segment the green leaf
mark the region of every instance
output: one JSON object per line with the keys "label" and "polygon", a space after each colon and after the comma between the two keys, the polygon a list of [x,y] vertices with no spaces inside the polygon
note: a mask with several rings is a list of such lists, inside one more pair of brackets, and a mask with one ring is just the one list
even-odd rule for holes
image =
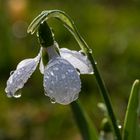
{"label": "green leaf", "polygon": [[92,52],[91,50],[83,39],[77,30],[74,23],[70,17],[64,12],[59,10],[45,10],[47,11],[42,11],[41,14],[38,15],[31,23],[28,28],[27,32],[32,34],[37,31],[40,24],[45,21],[51,18],[55,18],[59,20],[72,34],[75,38],[82,50],[86,53]]}
{"label": "green leaf", "polygon": [[83,138],[83,140],[98,140],[98,135],[96,129],[93,124],[93,123],[86,113],[83,109],[79,102],[75,102],[77,101],[71,103],[71,108],[73,112],[75,119],[79,128]]}
{"label": "green leaf", "polygon": [[124,124],[123,135],[123,140],[140,140],[140,81],[138,80],[136,80],[132,86],[131,92],[127,108]]}

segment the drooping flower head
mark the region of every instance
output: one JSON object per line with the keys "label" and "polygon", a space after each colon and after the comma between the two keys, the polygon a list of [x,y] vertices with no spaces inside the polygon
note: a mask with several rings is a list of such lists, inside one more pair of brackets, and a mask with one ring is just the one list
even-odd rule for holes
{"label": "drooping flower head", "polygon": [[[86,55],[80,52],[74,51],[72,51],[66,48],[59,48],[59,47],[55,40],[51,30],[46,22],[44,20],[39,26],[37,33],[39,41],[41,48],[38,55],[34,58],[24,60],[19,63],[15,71],[10,76],[7,82],[7,86],[5,90],[7,94],[8,97],[18,97],[20,96],[16,96],[16,92],[20,89],[23,88],[24,85],[30,77],[37,67],[37,66],[40,60],[40,72],[44,75],[44,79],[43,84],[45,92],[45,95],[52,99],[54,101],[58,103],[66,105],[74,101],[78,98],[81,88],[80,73],[83,74],[92,74],[93,70],[91,64]],[[46,62],[44,55],[45,54],[48,58],[48,62]]]}

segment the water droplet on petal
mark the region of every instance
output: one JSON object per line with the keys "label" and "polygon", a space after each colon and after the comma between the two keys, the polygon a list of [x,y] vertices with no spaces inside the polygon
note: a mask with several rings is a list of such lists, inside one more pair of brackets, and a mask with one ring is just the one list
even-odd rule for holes
{"label": "water droplet on petal", "polygon": [[22,97],[21,96],[21,94],[16,94],[14,95],[13,96],[13,97],[18,98]]}
{"label": "water droplet on petal", "polygon": [[79,94],[75,94],[73,97],[73,99],[74,101],[78,99]]}
{"label": "water droplet on petal", "polygon": [[69,72],[71,73],[75,71],[72,69],[68,69],[68,73]]}
{"label": "water droplet on petal", "polygon": [[54,75],[54,73],[52,72],[50,72],[53,77]]}
{"label": "water droplet on petal", "polygon": [[51,103],[54,104],[56,103],[55,98],[50,98]]}
{"label": "water droplet on petal", "polygon": [[18,76],[20,73],[20,71],[17,71]]}
{"label": "water droplet on petal", "polygon": [[44,93],[47,97],[48,95],[46,91],[45,90]]}
{"label": "water droplet on petal", "polygon": [[92,73],[88,73],[90,74],[94,74],[94,72],[90,72]]}
{"label": "water droplet on petal", "polygon": [[53,93],[53,90],[51,89],[48,90],[50,91],[48,92]]}
{"label": "water droplet on petal", "polygon": [[8,94],[7,92],[7,97],[10,98],[12,97],[12,93],[10,91]]}
{"label": "water droplet on petal", "polygon": [[14,70],[10,72],[10,74],[11,76],[14,72]]}
{"label": "water droplet on petal", "polygon": [[21,90],[17,91],[13,96],[13,97],[18,98],[22,97],[21,96]]}
{"label": "water droplet on petal", "polygon": [[65,77],[65,74],[62,74],[62,79],[65,79],[66,75]]}
{"label": "water droplet on petal", "polygon": [[51,81],[51,84],[54,85],[54,81]]}
{"label": "water droplet on petal", "polygon": [[74,87],[72,90],[75,92],[76,90],[77,92],[77,88]]}
{"label": "water droplet on petal", "polygon": [[45,78],[49,79],[49,76],[46,75]]}
{"label": "water droplet on petal", "polygon": [[56,71],[60,69],[58,67],[54,67],[54,68],[52,69]]}
{"label": "water droplet on petal", "polygon": [[12,92],[9,92],[6,87],[5,91],[8,98],[11,98],[13,96]]}

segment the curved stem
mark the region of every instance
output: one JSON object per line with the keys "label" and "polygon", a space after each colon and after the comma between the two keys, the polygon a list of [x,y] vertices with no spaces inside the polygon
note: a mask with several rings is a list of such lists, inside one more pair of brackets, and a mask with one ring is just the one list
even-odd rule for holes
{"label": "curved stem", "polygon": [[102,79],[98,69],[95,62],[93,57],[91,53],[88,53],[87,55],[89,59],[90,60],[94,70],[94,74],[100,90],[101,90],[102,96],[106,105],[108,112],[108,116],[109,114],[110,120],[111,122],[115,133],[117,138],[117,140],[122,140],[122,139],[119,128],[118,127],[117,121],[115,115],[113,111],[112,106],[110,99],[108,95],[109,95],[104,83]]}

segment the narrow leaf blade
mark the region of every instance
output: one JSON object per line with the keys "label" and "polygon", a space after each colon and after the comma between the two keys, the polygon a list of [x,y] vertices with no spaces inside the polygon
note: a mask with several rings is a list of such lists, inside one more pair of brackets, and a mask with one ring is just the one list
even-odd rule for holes
{"label": "narrow leaf blade", "polygon": [[140,81],[138,80],[137,80],[133,83],[130,96],[127,108],[124,124],[123,135],[123,140],[140,140],[140,121],[139,123],[140,115]]}
{"label": "narrow leaf blade", "polygon": [[74,116],[78,126],[83,138],[83,140],[98,140],[98,136],[97,131],[93,124],[93,123],[86,113],[83,109],[79,102],[74,101],[76,102],[71,103],[71,108],[73,112]]}

